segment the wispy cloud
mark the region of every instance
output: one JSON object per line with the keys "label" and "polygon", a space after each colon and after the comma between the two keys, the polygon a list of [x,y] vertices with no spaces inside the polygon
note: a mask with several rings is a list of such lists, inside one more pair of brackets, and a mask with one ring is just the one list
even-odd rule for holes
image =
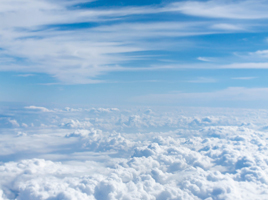
{"label": "wispy cloud", "polygon": [[174,69],[172,70],[179,69],[220,69],[268,69],[268,63],[266,62],[242,62],[244,63],[240,63],[224,64],[217,64],[208,63],[204,64],[194,63],[190,64],[168,65],[153,65],[153,67],[151,67],[151,71],[153,69],[157,70],[158,69]]}
{"label": "wispy cloud", "polygon": [[256,56],[259,57],[268,58],[268,50],[258,50],[258,51],[250,53],[250,55],[256,57]]}
{"label": "wispy cloud", "polygon": [[240,19],[268,19],[268,12],[267,14],[268,7],[268,0],[259,0],[253,1],[255,0],[232,1],[222,0],[224,1],[209,0],[211,1],[197,1],[177,2],[170,5],[170,9],[190,15],[197,16],[207,17],[212,18],[219,18]]}
{"label": "wispy cloud", "polygon": [[203,57],[199,57],[196,59],[202,61],[206,62],[210,62],[211,61],[210,58]]}
{"label": "wispy cloud", "polygon": [[50,110],[44,107],[32,106],[26,106],[25,109],[38,110],[36,111],[47,112],[55,112],[52,110]]}
{"label": "wispy cloud", "polygon": [[217,82],[217,80],[213,78],[201,77],[198,78],[194,80],[190,80],[186,82],[195,83],[212,83]]}
{"label": "wispy cloud", "polygon": [[265,63],[234,63],[232,64],[219,66],[219,68],[226,69],[268,69],[268,63],[264,62]]}
{"label": "wispy cloud", "polygon": [[[184,2],[155,6],[134,6],[111,8],[89,8],[85,9],[72,8],[75,4],[86,2],[82,0],[62,1],[56,1],[42,0],[38,1],[22,0],[1,0],[0,5],[0,20],[4,23],[0,23],[1,61],[0,71],[14,71],[27,74],[36,73],[46,73],[65,84],[79,84],[98,83],[103,81],[97,79],[101,75],[113,71],[135,70],[127,67],[134,61],[142,59],[131,55],[138,52],[167,51],[183,49],[195,44],[191,42],[187,43],[185,37],[203,35],[252,30],[252,26],[248,22],[236,24],[214,20],[194,20],[185,22],[181,21],[166,21],[162,22],[147,20],[136,22],[129,20],[138,15],[146,15],[162,13],[169,13],[175,15],[179,13],[212,17],[231,16],[228,18],[254,19],[265,18],[267,14],[263,11],[266,7],[265,2],[261,1],[253,5],[252,0],[238,3],[222,3],[218,1],[198,2]],[[95,26],[83,28],[74,28],[74,24],[87,23],[96,22]],[[198,60],[209,61],[200,56]],[[257,8],[261,8],[259,13],[254,13]],[[67,24],[70,28],[62,29]],[[135,69],[145,70],[140,66]],[[153,55],[148,52],[148,56]],[[155,67],[148,70],[159,68]],[[177,38],[185,38],[180,40]]]}
{"label": "wispy cloud", "polygon": [[268,88],[256,88],[234,87],[230,87],[225,89],[208,92],[188,92],[190,93],[177,91],[163,94],[150,94],[137,97],[133,98],[132,101],[140,103],[147,103],[152,102],[155,104],[169,104],[174,105],[174,104],[178,105],[199,106],[244,106],[248,104],[252,106],[255,102],[259,104],[255,106],[265,106],[268,99]]}
{"label": "wispy cloud", "polygon": [[19,74],[16,76],[23,77],[27,77],[36,76],[33,74]]}
{"label": "wispy cloud", "polygon": [[212,28],[215,29],[226,30],[235,31],[237,31],[235,30],[240,31],[245,29],[245,25],[241,26],[242,25],[231,24],[219,23],[221,24],[216,24],[212,25]]}
{"label": "wispy cloud", "polygon": [[231,79],[238,80],[250,80],[258,78],[256,77],[234,77]]}

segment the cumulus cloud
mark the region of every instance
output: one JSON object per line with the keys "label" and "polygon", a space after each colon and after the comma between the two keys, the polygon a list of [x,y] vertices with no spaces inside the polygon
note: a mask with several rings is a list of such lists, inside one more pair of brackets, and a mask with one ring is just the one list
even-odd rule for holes
{"label": "cumulus cloud", "polygon": [[91,128],[90,130],[76,130],[75,132],[71,133],[65,135],[66,138],[71,138],[73,137],[78,138],[77,143],[76,145],[80,146],[81,149],[101,152],[110,151],[115,151],[113,150],[120,151],[126,151],[130,149],[128,148],[131,148],[133,144],[134,143],[121,136],[121,134],[116,132],[110,133],[104,133],[100,130]]}
{"label": "cumulus cloud", "polygon": [[90,109],[87,109],[85,110],[91,112],[89,113],[101,114],[114,112],[118,112],[120,110],[117,108],[94,108]]}
{"label": "cumulus cloud", "polygon": [[[32,199],[43,198],[77,198],[102,199],[127,198],[131,199],[140,198],[149,198],[164,199],[171,198],[204,199],[208,198],[215,199],[225,199],[238,198],[242,199],[247,196],[254,197],[258,196],[259,199],[265,199],[266,194],[267,180],[265,179],[267,172],[266,154],[264,155],[265,150],[251,152],[267,144],[256,142],[262,137],[260,132],[253,133],[254,131],[237,127],[218,127],[212,128],[208,127],[200,131],[201,135],[197,137],[177,138],[173,136],[166,138],[159,136],[151,140],[145,141],[141,144],[135,143],[136,148],[129,152],[129,156],[111,161],[113,162],[107,165],[105,171],[100,171],[96,167],[94,174],[88,176],[88,170],[81,162],[79,165],[71,164],[73,165],[39,159],[23,160],[19,162],[13,162],[7,163],[1,166],[0,170],[6,172],[0,174],[4,179],[5,188],[3,192],[8,198],[12,198],[13,192],[17,193],[19,199],[32,198]],[[110,143],[106,143],[101,149],[109,146],[114,150],[119,150],[120,143],[114,143],[114,146],[110,146]],[[81,132],[73,135],[79,135],[90,138],[92,133],[85,134]],[[17,181],[15,185],[11,183],[15,177]],[[243,152],[236,150],[239,148],[244,148]],[[101,168],[102,162],[96,164]],[[249,184],[252,189],[247,189]]]}
{"label": "cumulus cloud", "polygon": [[85,121],[81,122],[78,120],[77,120],[69,119],[71,120],[65,119],[64,122],[61,123],[61,126],[67,128],[88,128],[92,126],[92,125],[89,121]]}
{"label": "cumulus cloud", "polygon": [[[33,113],[28,113],[21,118],[17,115],[19,121],[32,114],[34,122],[38,114],[40,121],[44,120],[49,126],[44,128],[26,127],[1,127],[0,151],[0,198],[5,199],[136,199],[252,199],[267,199],[268,178],[267,129],[267,110],[242,109],[198,108],[188,108],[174,107],[162,111],[155,107],[151,108],[128,109],[128,112],[121,109],[106,108],[109,114],[100,115],[99,112],[89,112],[83,109],[73,112],[64,112],[52,113],[49,119],[53,121],[53,115],[58,115],[57,123],[67,120],[71,116],[80,120],[72,119],[77,126],[65,128],[58,126],[51,127],[46,118],[47,114],[43,112]],[[88,126],[83,126],[85,121],[93,122]],[[107,130],[107,122],[113,128]],[[85,115],[90,115],[90,119],[84,119]],[[27,124],[31,124],[29,118]]]}

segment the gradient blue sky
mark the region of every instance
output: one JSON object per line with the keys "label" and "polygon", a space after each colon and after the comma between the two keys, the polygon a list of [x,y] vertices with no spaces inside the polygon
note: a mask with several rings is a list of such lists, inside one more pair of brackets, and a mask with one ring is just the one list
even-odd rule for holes
{"label": "gradient blue sky", "polygon": [[267,74],[268,70],[268,0],[213,0],[209,1],[139,0],[112,1],[102,0],[91,1],[81,0],[0,0],[0,102],[15,103],[13,102],[35,105],[88,105],[93,104],[116,105],[168,105],[267,108],[268,94]]}

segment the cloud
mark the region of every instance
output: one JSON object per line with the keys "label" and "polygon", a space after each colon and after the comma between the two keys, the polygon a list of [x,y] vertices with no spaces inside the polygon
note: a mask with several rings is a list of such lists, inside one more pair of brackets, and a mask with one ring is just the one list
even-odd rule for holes
{"label": "cloud", "polygon": [[[268,183],[266,178],[267,158],[265,147],[266,136],[260,132],[243,127],[231,126],[220,126],[212,127],[208,126],[199,130],[196,136],[185,134],[185,138],[170,132],[168,137],[164,137],[159,133],[154,133],[154,136],[143,141],[132,139],[135,148],[127,151],[125,155],[121,153],[104,157],[100,154],[94,154],[94,160],[87,161],[88,156],[85,161],[67,162],[59,162],[42,159],[29,159],[1,164],[0,169],[2,196],[9,199],[15,197],[19,199],[29,198],[33,199],[48,198],[59,198],[101,199],[130,198],[128,199],[143,198],[171,198],[176,199],[180,198],[193,199],[198,198],[202,199],[211,198],[217,199],[221,198],[226,199],[251,197],[253,198],[266,199],[266,187]],[[113,142],[114,139],[99,143],[102,150],[112,150],[121,152],[121,147],[127,147],[124,143]],[[88,134],[88,140],[93,141],[91,133]],[[95,150],[88,147],[87,151]],[[77,148],[72,150],[77,152]]]}
{"label": "cloud", "polygon": [[259,50],[257,51],[249,54],[252,56],[254,56],[257,57],[255,56],[261,57],[268,58],[268,50]]}
{"label": "cloud", "polygon": [[102,114],[114,112],[118,112],[121,111],[117,108],[93,108],[91,109],[87,109],[85,110],[91,112],[89,113]]}
{"label": "cloud", "polygon": [[[268,69],[268,63],[266,62],[243,62],[239,63],[223,64],[213,64],[209,63],[205,64],[200,64],[196,63],[190,64],[170,65],[154,65],[150,68],[147,69],[148,70],[170,69],[174,70],[179,69],[214,69],[212,70],[219,69]],[[145,69],[143,69],[143,70],[147,70]]]}
{"label": "cloud", "polygon": [[146,70],[146,66],[135,68],[131,62],[138,61],[145,58],[132,55],[138,52],[148,52],[149,58],[153,56],[149,51],[170,51],[172,47],[178,51],[178,45],[183,49],[195,45],[194,42],[188,42],[184,39],[177,39],[183,37],[231,32],[256,30],[263,25],[249,22],[234,24],[215,20],[195,20],[183,22],[166,21],[162,22],[146,19],[142,22],[132,22],[138,16],[148,16],[152,14],[168,13],[175,16],[179,13],[202,16],[216,17],[245,18],[266,18],[266,8],[265,1],[255,2],[251,1],[227,2],[222,3],[218,1],[198,2],[186,2],[149,6],[135,6],[104,8],[79,8],[74,6],[85,1],[57,1],[43,0],[39,1],[21,0],[2,0],[0,4],[0,19],[5,22],[0,24],[1,60],[0,71],[14,71],[27,74],[38,73],[44,73],[54,78],[54,82],[47,84],[93,84],[106,82],[98,77],[102,75],[114,71],[141,70]]}
{"label": "cloud", "polygon": [[[87,109],[75,109],[75,113],[70,111],[75,108],[70,108],[66,111],[50,113],[49,118],[45,112],[30,112],[21,108],[12,108],[0,111],[8,116],[13,114],[13,122],[22,124],[26,120],[28,124],[38,121],[43,124],[48,124],[46,128],[36,127],[7,127],[1,128],[0,147],[0,199],[111,199],[255,199],[266,199],[268,182],[267,127],[267,118],[268,110],[262,109],[250,109],[179,107],[129,107],[128,110],[111,108]],[[92,122],[91,127],[66,129],[49,125],[78,119],[80,123],[84,121]],[[218,92],[219,98],[222,93],[237,94],[250,93],[256,97],[256,91],[243,88],[230,88],[225,91]],[[107,131],[103,125],[112,124],[113,128]],[[2,115],[0,119],[11,119]],[[87,112],[92,109],[99,112]],[[266,91],[260,89],[258,93]],[[107,114],[101,116],[102,111]]]}
{"label": "cloud", "polygon": [[61,127],[68,128],[87,128],[92,127],[92,125],[89,121],[85,121],[81,122],[78,120],[69,119],[65,119],[64,122],[61,123]]}
{"label": "cloud", "polygon": [[238,80],[250,80],[258,78],[256,77],[235,77],[231,79]]}
{"label": "cloud", "polygon": [[207,62],[211,61],[209,58],[201,57],[196,58],[201,61]]}
{"label": "cloud", "polygon": [[25,109],[30,109],[39,111],[44,112],[55,112],[52,110],[50,110],[44,107],[32,106],[26,106]]}
{"label": "cloud", "polygon": [[12,126],[16,127],[20,127],[19,123],[14,119],[8,119],[8,121],[11,125],[12,123]]}
{"label": "cloud", "polygon": [[194,83],[211,83],[216,82],[218,81],[212,78],[198,77],[200,78],[198,78],[195,80],[190,80],[187,82]]}
{"label": "cloud", "polygon": [[234,87],[230,87],[223,90],[208,92],[189,93],[181,92],[176,92],[164,94],[150,94],[138,97],[131,99],[136,102],[142,102],[144,103],[153,102],[156,104],[172,104],[194,106],[212,106],[210,105],[217,106],[239,106],[237,105],[243,106],[248,105],[254,106],[255,102],[257,107],[258,103],[260,107],[265,105],[264,102],[268,100],[268,88],[252,88]]}
{"label": "cloud", "polygon": [[215,29],[230,30],[234,31],[235,30],[239,31],[240,29],[240,31],[244,29],[244,28],[238,25],[230,24],[216,24],[212,25],[212,28]]}
{"label": "cloud", "polygon": [[23,77],[27,77],[36,76],[33,74],[20,74],[16,76]]}
{"label": "cloud", "polygon": [[251,0],[239,1],[228,1],[224,0],[224,1],[211,0],[209,1],[197,1],[177,2],[173,3],[170,7],[170,9],[190,15],[203,17],[216,18],[242,19],[267,19],[268,15],[266,11],[268,8],[266,0],[261,0],[255,1]]}
{"label": "cloud", "polygon": [[268,67],[268,63],[264,62],[263,63],[261,62],[257,63],[234,63],[232,64],[219,66],[219,68],[226,69],[267,69]]}

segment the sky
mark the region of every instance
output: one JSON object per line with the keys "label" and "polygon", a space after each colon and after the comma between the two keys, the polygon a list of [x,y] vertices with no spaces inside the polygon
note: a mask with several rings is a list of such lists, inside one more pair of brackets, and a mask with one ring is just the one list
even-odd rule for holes
{"label": "sky", "polygon": [[56,1],[48,0],[0,0],[0,102],[4,104],[9,103],[33,105],[59,106],[64,105],[77,105],[82,106],[99,104],[106,105],[166,105],[222,107],[267,108],[268,92],[267,78],[268,60],[268,0],[213,0],[209,1],[141,0],[110,1],[106,0],[60,0]]}
{"label": "sky", "polygon": [[147,199],[154,200],[203,199],[208,200],[253,199],[268,200],[268,86],[267,82],[268,60],[268,0],[124,0],[0,0],[0,200],[128,200]]}

